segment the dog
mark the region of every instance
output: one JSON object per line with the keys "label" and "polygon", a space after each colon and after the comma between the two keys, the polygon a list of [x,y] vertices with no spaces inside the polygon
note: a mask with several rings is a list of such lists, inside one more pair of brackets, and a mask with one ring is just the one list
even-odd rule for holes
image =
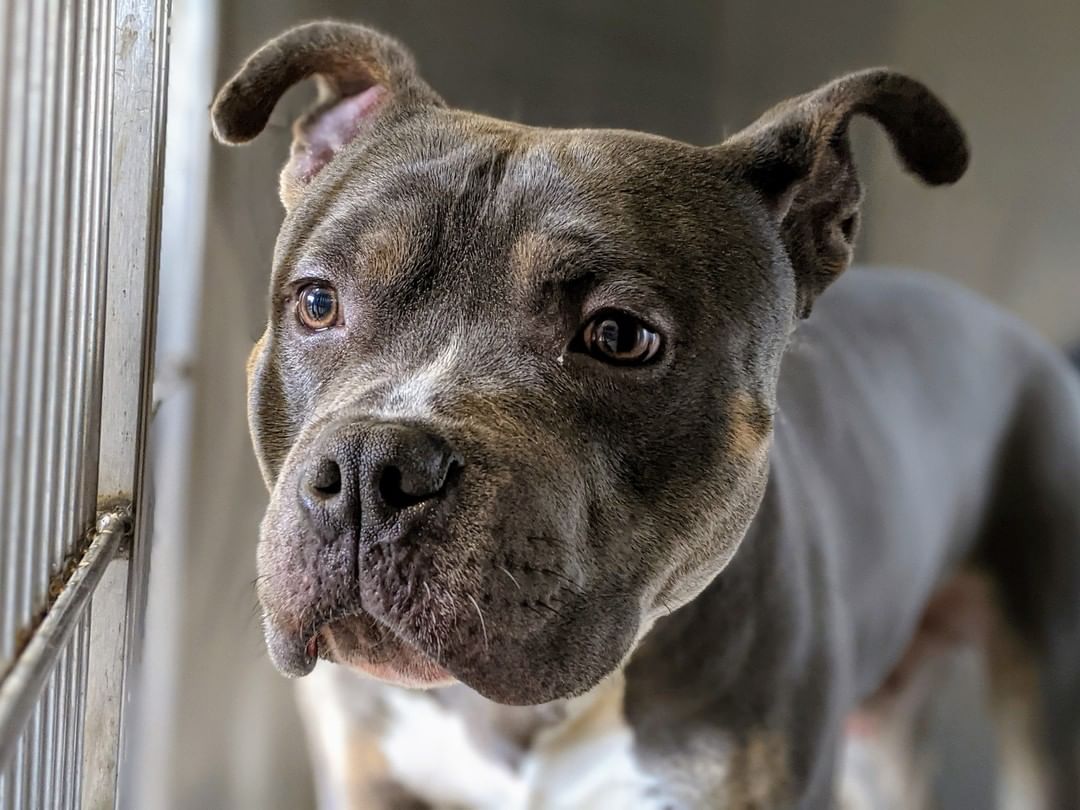
{"label": "dog", "polygon": [[945,105],[917,80],[883,68],[854,73],[783,103],[717,146],[699,147],[640,132],[535,128],[450,108],[420,76],[408,51],[393,38],[357,24],[317,22],[290,29],[255,52],[218,94],[211,113],[217,139],[235,145],[256,137],[288,87],[314,77],[319,99],[298,121],[279,189],[287,213],[275,247],[268,325],[249,360],[249,423],[270,499],[260,532],[257,587],[270,659],[288,677],[311,675],[300,695],[322,760],[319,782],[326,806],[534,808],[824,808],[857,801],[844,773],[893,697],[906,693],[940,639],[981,638],[1010,662],[1025,722],[1008,725],[1027,741],[1036,787],[1051,808],[1080,807],[1080,385],[1065,357],[1012,317],[945,281],[902,271],[849,272],[862,194],[847,134],[854,115],[879,122],[906,169],[929,186],[953,183],[967,170],[966,136]]}

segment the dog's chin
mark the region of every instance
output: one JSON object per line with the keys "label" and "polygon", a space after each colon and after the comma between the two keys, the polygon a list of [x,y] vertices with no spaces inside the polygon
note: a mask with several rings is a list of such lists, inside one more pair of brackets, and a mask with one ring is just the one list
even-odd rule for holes
{"label": "dog's chin", "polygon": [[416,647],[381,628],[373,633],[373,624],[360,618],[337,620],[325,626],[320,633],[322,643],[319,656],[378,680],[403,687],[424,689],[451,685],[458,681],[453,675]]}
{"label": "dog's chin", "polygon": [[547,661],[557,661],[554,646],[541,653],[526,645],[505,647],[498,656],[475,654],[459,649],[446,649],[442,663],[413,643],[402,638],[365,614],[335,621],[323,627],[320,633],[319,657],[383,682],[412,689],[428,689],[462,684],[488,699],[504,705],[538,705],[582,694],[597,684],[618,664],[619,656],[614,654],[594,671],[586,667],[567,672]]}

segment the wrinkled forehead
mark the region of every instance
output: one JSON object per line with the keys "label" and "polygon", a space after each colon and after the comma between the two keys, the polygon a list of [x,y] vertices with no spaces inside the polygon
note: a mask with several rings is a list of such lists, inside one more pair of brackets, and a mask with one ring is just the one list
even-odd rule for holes
{"label": "wrinkled forehead", "polygon": [[[433,110],[404,121],[344,154],[313,183],[304,202],[290,214],[278,245],[276,268],[279,284],[300,264],[349,269],[377,285],[407,284],[435,266],[452,276],[456,287],[499,284],[520,289],[564,281],[581,272],[600,273],[612,266],[632,274],[644,254],[664,250],[664,240],[680,241],[673,229],[684,228],[693,201],[676,196],[678,174],[701,174],[702,150],[653,136],[617,131],[536,129],[453,111]],[[493,275],[489,270],[493,261],[506,271]],[[671,227],[656,227],[667,217]],[[650,228],[639,227],[647,218]]]}

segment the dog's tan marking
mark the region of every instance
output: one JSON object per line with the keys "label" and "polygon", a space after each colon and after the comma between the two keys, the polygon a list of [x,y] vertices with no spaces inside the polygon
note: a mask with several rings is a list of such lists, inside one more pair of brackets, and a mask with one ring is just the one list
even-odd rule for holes
{"label": "dog's tan marking", "polygon": [[927,714],[934,691],[954,673],[966,671],[970,678],[970,666],[981,667],[981,657],[995,614],[993,594],[988,578],[972,570],[961,570],[940,584],[928,600],[919,623],[902,655],[876,692],[865,699],[849,717],[840,786],[843,810],[877,810],[881,808],[902,808],[914,810],[931,806],[933,764],[926,744]]}
{"label": "dog's tan marking", "polygon": [[400,278],[403,272],[411,267],[415,249],[403,235],[409,231],[405,228],[387,228],[365,235],[359,246],[360,264],[366,277],[371,280],[385,284]]}
{"label": "dog's tan marking", "polygon": [[[528,424],[520,417],[524,406],[523,395],[516,390],[494,391],[474,391],[455,392],[450,411],[454,419],[480,435],[497,437],[508,446],[527,448],[537,441],[536,429]],[[542,392],[537,391],[536,396],[541,396]]]}
{"label": "dog's tan marking", "polygon": [[998,802],[1000,810],[1042,810],[1049,807],[1048,786],[1050,782],[1039,715],[1039,675],[1034,654],[1026,643],[1006,621],[999,609],[993,613],[986,640],[986,654],[991,686],[991,706],[996,719],[1000,764],[998,772]]}
{"label": "dog's tan marking", "polygon": [[877,691],[863,702],[862,708],[867,719],[893,711],[893,706],[911,692],[909,684],[925,675],[927,663],[960,646],[984,647],[993,624],[996,620],[993,595],[988,578],[973,571],[961,571],[940,585],[930,597],[917,627],[904,652]]}
{"label": "dog's tan marking", "polygon": [[732,753],[725,793],[726,806],[740,810],[761,810],[784,806],[789,792],[788,748],[786,738],[780,733],[762,730],[754,733]]}
{"label": "dog's tan marking", "polygon": [[532,276],[535,268],[543,263],[552,251],[549,241],[542,235],[534,231],[527,231],[517,238],[511,249],[510,262],[510,274],[519,285],[526,283]]}
{"label": "dog's tan marking", "polygon": [[680,752],[658,759],[659,770],[664,774],[663,787],[670,799],[663,807],[694,808],[724,808],[728,810],[768,810],[789,806],[792,798],[788,741],[784,733],[759,727],[742,737],[719,731],[691,735]]}
{"label": "dog's tan marking", "polygon": [[266,341],[268,332],[264,332],[259,338],[253,346],[246,361],[245,368],[247,383],[247,389],[250,393],[252,387],[257,365],[261,357]]}
{"label": "dog's tan marking", "polygon": [[729,450],[739,458],[748,459],[754,458],[763,450],[772,427],[772,416],[762,404],[746,391],[735,391],[728,403],[728,434]]}

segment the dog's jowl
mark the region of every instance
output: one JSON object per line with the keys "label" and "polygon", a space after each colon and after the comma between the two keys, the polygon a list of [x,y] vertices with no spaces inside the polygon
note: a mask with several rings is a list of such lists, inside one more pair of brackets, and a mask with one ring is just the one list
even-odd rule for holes
{"label": "dog's jowl", "polygon": [[720,145],[699,147],[637,132],[532,128],[450,108],[423,79],[397,41],[361,26],[318,22],[290,30],[255,53],[217,96],[212,119],[219,139],[236,144],[257,136],[284,91],[309,76],[318,81],[318,103],[299,120],[280,184],[287,215],[276,245],[267,328],[249,363],[250,430],[271,497],[258,545],[259,591],[270,658],[286,676],[305,676],[322,660],[302,691],[326,805],[530,808],[825,808],[905,782],[884,777],[854,787],[845,782],[845,740],[857,740],[848,767],[873,740],[889,705],[908,706],[925,660],[924,616],[959,581],[982,581],[968,603],[1034,672],[1029,738],[1051,806],[1076,808],[1080,792],[1080,383],[1063,358],[1019,323],[965,292],[925,276],[883,271],[846,273],[858,227],[861,192],[846,130],[856,114],[878,121],[907,171],[930,186],[958,181],[969,163],[964,135],[946,107],[919,82],[884,68],[854,73],[780,105]]}

